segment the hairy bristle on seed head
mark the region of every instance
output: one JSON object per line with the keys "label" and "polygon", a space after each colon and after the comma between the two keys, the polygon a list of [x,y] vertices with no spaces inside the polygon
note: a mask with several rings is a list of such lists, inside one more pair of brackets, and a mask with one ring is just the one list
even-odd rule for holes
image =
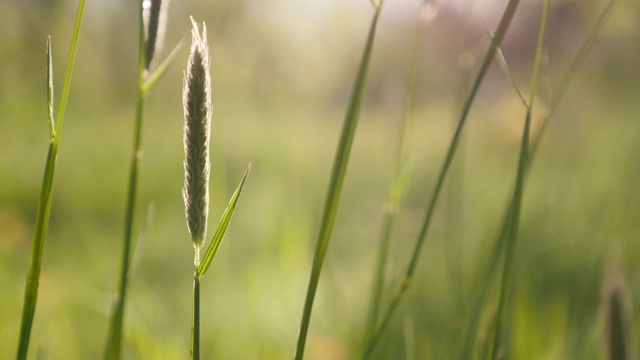
{"label": "hairy bristle on seed head", "polygon": [[184,133],[184,144],[185,158],[184,165],[185,177],[183,195],[188,228],[194,245],[198,249],[202,246],[207,230],[208,204],[209,200],[209,175],[210,171],[209,146],[211,110],[209,62],[209,51],[207,43],[206,26],[203,22],[203,28],[201,34],[195,21],[191,19],[193,25],[191,50],[183,83]]}

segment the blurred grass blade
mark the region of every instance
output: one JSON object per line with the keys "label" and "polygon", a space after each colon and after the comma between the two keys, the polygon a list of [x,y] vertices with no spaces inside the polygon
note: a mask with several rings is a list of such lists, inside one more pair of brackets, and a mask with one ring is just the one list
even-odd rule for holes
{"label": "blurred grass blade", "polygon": [[550,0],[545,0],[535,56],[534,61],[525,122],[522,138],[516,182],[513,198],[514,199],[511,214],[509,229],[505,251],[504,262],[498,307],[496,318],[491,356],[492,360],[497,359],[499,350],[501,336],[502,320],[505,310],[508,290],[510,285],[511,272],[512,272],[518,236],[523,193],[526,170],[528,165],[530,149],[529,150],[531,120],[534,102],[537,90],[539,72],[541,61],[549,10]]}
{"label": "blurred grass blade", "polygon": [[377,5],[370,27],[361,61],[353,87],[349,104],[337,150],[335,157],[321,223],[305,302],[298,337],[295,355],[295,360],[301,360],[303,357],[313,304],[317,287],[336,216],[343,183],[345,176],[351,149],[358,121],[359,113],[364,91],[378,20],[382,6],[382,0]]}
{"label": "blurred grass blade", "polygon": [[48,111],[49,128],[50,138],[52,141],[56,136],[54,114],[54,94],[53,75],[53,71],[51,43],[51,36],[49,35],[47,39],[47,48],[46,52],[47,60],[47,89]]}
{"label": "blurred grass blade", "polygon": [[[499,47],[496,52],[496,57],[500,66],[510,82],[512,86],[516,92],[524,106],[527,107],[527,101],[521,91],[514,78],[502,51]],[[492,39],[494,36],[493,32],[487,23],[485,21],[485,25],[489,34]]]}
{"label": "blurred grass blade", "polygon": [[19,360],[26,359],[27,355],[37,300],[42,258],[50,214],[54,176],[57,153],[70,85],[85,4],[85,0],[80,0],[78,6],[69,54],[58,117],[58,121],[53,129],[53,93],[51,43],[49,39],[47,46],[47,58],[48,68],[47,75],[49,118],[50,141],[36,217],[33,242],[25,288],[20,334],[17,356]]}
{"label": "blurred grass blade", "polygon": [[128,270],[127,276],[130,280],[138,268],[144,249],[148,228],[150,228],[153,222],[155,215],[155,205],[152,201],[147,208],[147,212],[144,223],[141,225],[141,229],[133,253],[131,263]]}
{"label": "blurred grass blade", "polygon": [[228,226],[235,210],[236,205],[245,183],[245,181],[251,169],[251,162],[245,172],[241,181],[232,196],[227,207],[223,213],[217,229],[197,269],[197,274],[200,278],[205,275],[223,239]]}
{"label": "blurred grass blade", "polygon": [[496,56],[503,71],[509,80],[512,86],[516,92],[521,101],[525,107],[529,107],[527,101],[521,91],[512,75],[512,74],[503,53],[501,49],[498,49],[496,55]]}
{"label": "blurred grass blade", "polygon": [[[415,24],[414,36],[409,69],[404,80],[405,89],[402,113],[397,126],[393,161],[390,168],[394,169],[393,178],[388,197],[388,203],[385,207],[385,211],[378,252],[374,272],[369,309],[368,321],[365,330],[365,342],[373,333],[377,325],[385,287],[384,276],[387,265],[391,234],[393,233],[394,224],[400,204],[409,184],[413,171],[413,166],[402,167],[402,158],[408,118],[412,110],[415,91],[416,80],[418,76],[419,58],[424,42],[424,25],[432,19],[419,15]],[[428,5],[422,4],[421,12]]]}
{"label": "blurred grass blade", "polygon": [[[501,257],[503,245],[508,234],[513,204],[513,198],[511,198],[503,215],[499,234],[496,239],[493,252],[485,271],[480,272],[480,277],[472,283],[480,284],[481,289],[473,302],[474,310],[461,344],[463,350],[460,354],[460,359],[466,359],[470,358],[473,344],[477,331],[481,309],[484,305],[485,299],[488,292],[490,280],[498,267],[499,257]],[[605,8],[587,37],[574,57],[560,83],[559,89],[552,100],[549,112],[544,119],[542,125],[534,138],[531,142],[531,146],[528,164],[530,165],[534,159],[537,152],[538,146],[553,116],[576,73],[604,26],[612,11],[619,0],[611,0]]]}
{"label": "blurred grass blade", "polygon": [[369,358],[372,354],[402,298],[409,286],[415,270],[421,249],[424,243],[431,221],[433,213],[448,171],[460,140],[460,136],[472,104],[498,48],[503,39],[518,6],[520,0],[510,0],[501,19],[495,34],[486,53],[476,78],[471,89],[468,97],[463,107],[461,115],[444,162],[441,169],[432,197],[429,203],[420,233],[417,239],[414,251],[403,280],[396,294],[392,300],[386,312],[383,320],[370,339],[365,349],[364,358]]}
{"label": "blurred grass blade", "polygon": [[532,108],[528,106],[527,110],[524,129],[522,137],[521,147],[518,166],[516,182],[513,199],[514,199],[513,208],[509,221],[509,230],[507,238],[504,261],[498,309],[496,316],[496,325],[494,329],[493,345],[491,349],[491,359],[494,360],[498,358],[498,349],[500,344],[501,330],[501,322],[505,306],[507,293],[510,282],[510,278],[518,235],[521,210],[525,168],[528,162],[529,148],[530,127],[532,112]]}
{"label": "blurred grass blade", "polygon": [[189,36],[185,36],[174,48],[161,64],[149,75],[147,76],[142,85],[143,92],[147,92],[154,87],[159,80],[163,77],[171,66],[175,61],[187,43],[188,37]]}

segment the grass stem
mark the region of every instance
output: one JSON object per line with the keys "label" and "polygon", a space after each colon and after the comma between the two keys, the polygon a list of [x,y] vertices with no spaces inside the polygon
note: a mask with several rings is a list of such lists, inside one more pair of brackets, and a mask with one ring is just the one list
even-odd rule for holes
{"label": "grass stem", "polygon": [[131,252],[135,210],[136,206],[139,166],[142,155],[141,145],[142,141],[142,132],[144,105],[146,96],[143,86],[145,75],[145,51],[142,1],[139,5],[139,38],[138,61],[138,69],[133,147],[130,162],[125,213],[124,231],[121,263],[117,296],[111,318],[105,353],[105,359],[112,360],[120,359],[122,347],[123,326],[128,285],[128,274],[131,261]]}
{"label": "grass stem", "polygon": [[24,299],[17,356],[18,360],[26,359],[27,355],[37,300],[42,260],[50,215],[55,169],[57,154],[67,103],[74,64],[85,5],[85,0],[79,0],[67,65],[57,122],[54,131],[53,110],[53,95],[52,68],[50,45],[50,40],[48,44],[47,55],[48,71],[47,75],[49,118],[49,126],[50,140],[45,168],[37,210],[33,242],[25,288]]}
{"label": "grass stem", "polygon": [[518,168],[511,212],[510,223],[505,251],[504,262],[498,307],[495,323],[493,342],[491,349],[491,359],[494,360],[498,357],[501,335],[502,323],[506,305],[506,299],[515,257],[515,253],[518,237],[525,177],[529,159],[530,151],[530,131],[533,106],[537,91],[538,77],[541,61],[547,22],[549,10],[550,0],[545,0],[535,56],[533,64],[533,68],[524,127],[521,144]]}
{"label": "grass stem", "polygon": [[190,355],[191,360],[199,360],[200,356],[200,277],[196,271],[194,274],[193,299],[192,322],[191,346]]}

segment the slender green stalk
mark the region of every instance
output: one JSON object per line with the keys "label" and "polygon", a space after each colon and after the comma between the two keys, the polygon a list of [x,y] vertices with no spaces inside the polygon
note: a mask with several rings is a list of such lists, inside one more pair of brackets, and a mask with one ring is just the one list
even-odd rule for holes
{"label": "slender green stalk", "polygon": [[50,37],[47,44],[47,66],[48,106],[50,141],[37,211],[32,249],[25,287],[24,299],[17,359],[26,359],[27,355],[37,300],[41,266],[50,214],[52,198],[53,184],[57,154],[70,86],[85,5],[85,0],[80,0],[78,6],[72,38],[59,110],[57,124],[54,120],[53,107],[53,90],[51,50]]}
{"label": "slender green stalk", "polygon": [[484,58],[477,76],[467,99],[465,103],[457,126],[439,175],[434,191],[428,206],[421,230],[417,239],[414,251],[403,280],[396,294],[392,300],[385,314],[384,319],[369,341],[365,349],[364,358],[369,358],[372,354],[393,315],[410,284],[414,274],[416,265],[430,225],[433,213],[448,171],[456,151],[464,125],[478,90],[495,55],[497,50],[505,35],[512,19],[519,4],[519,0],[510,0],[501,19],[495,34]]}
{"label": "slender green stalk", "polygon": [[194,276],[193,299],[192,322],[190,355],[190,359],[195,360],[199,360],[200,356],[200,277],[195,271]]}
{"label": "slender green stalk", "polygon": [[407,120],[411,113],[419,64],[418,60],[422,47],[424,30],[423,26],[426,22],[420,18],[416,23],[412,53],[410,59],[411,64],[405,80],[405,89],[403,111],[398,125],[395,143],[394,154],[392,165],[394,172],[384,217],[379,250],[375,268],[367,327],[365,333],[365,342],[373,333],[378,323],[384,285],[384,275],[387,264],[390,241],[399,207],[407,187],[409,174],[402,172],[402,159]]}
{"label": "slender green stalk", "polygon": [[375,12],[370,27],[366,44],[351,95],[348,110],[344,122],[341,136],[335,158],[320,228],[306,297],[299,332],[295,355],[295,360],[301,360],[303,356],[314,299],[324,260],[328,247],[338,208],[340,196],[358,120],[359,112],[364,91],[378,20],[382,6],[381,0],[375,8]]}
{"label": "slender green stalk", "polygon": [[138,183],[139,163],[142,156],[141,144],[144,106],[146,94],[143,90],[143,84],[145,75],[145,52],[143,14],[142,0],[139,4],[139,33],[138,66],[134,134],[132,154],[130,162],[125,213],[123,245],[117,297],[110,323],[105,353],[105,359],[112,360],[120,359],[121,353],[126,299],[128,287],[128,276],[131,259],[131,248]]}
{"label": "slender green stalk", "polygon": [[[493,251],[488,264],[483,271],[478,272],[481,274],[474,284],[480,284],[481,289],[478,296],[473,297],[474,310],[461,344],[462,350],[459,359],[466,359],[470,358],[474,338],[475,340],[481,309],[483,308],[489,288],[490,280],[498,267],[499,259],[501,255],[503,246],[509,232],[510,220],[512,216],[512,211],[514,199],[510,198],[501,222],[500,231],[496,239]],[[525,177],[531,164],[534,159],[540,142],[546,132],[546,130],[562,99],[574,77],[585,58],[601,31],[615,6],[620,1],[616,0],[611,0],[605,8],[594,26],[576,54],[570,64],[560,83],[559,89],[551,103],[549,112],[544,119],[542,125],[531,143],[528,165],[525,173]]]}
{"label": "slender green stalk", "polygon": [[491,359],[495,360],[497,357],[501,333],[501,322],[504,311],[506,300],[507,288],[510,281],[511,270],[513,266],[513,260],[515,256],[515,251],[519,227],[519,223],[522,201],[525,168],[528,161],[529,149],[529,140],[531,116],[532,110],[528,106],[525,122],[525,127],[521,146],[514,198],[513,209],[511,213],[509,229],[506,246],[498,309],[496,316],[496,325],[494,329],[494,336],[491,354]]}
{"label": "slender green stalk", "polygon": [[530,151],[529,145],[530,141],[530,132],[532,111],[537,90],[539,70],[542,56],[543,47],[549,8],[550,0],[545,0],[534,62],[525,122],[522,138],[515,188],[513,197],[514,201],[511,207],[511,215],[506,247],[498,307],[494,332],[493,344],[491,349],[491,359],[495,360],[498,355],[501,337],[502,319],[505,311],[506,299],[512,271],[518,237],[520,218],[525,177],[529,159]]}

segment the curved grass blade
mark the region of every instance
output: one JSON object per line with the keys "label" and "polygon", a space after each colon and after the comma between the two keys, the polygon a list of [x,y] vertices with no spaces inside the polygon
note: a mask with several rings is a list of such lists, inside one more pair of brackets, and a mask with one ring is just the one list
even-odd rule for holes
{"label": "curved grass blade", "polygon": [[206,251],[200,264],[198,265],[196,273],[198,277],[203,277],[206,273],[223,239],[231,219],[235,210],[236,205],[245,183],[247,177],[251,169],[251,162],[247,168],[240,183],[234,192],[227,207],[224,211],[218,226]]}
{"label": "curved grass blade", "polygon": [[160,65],[151,73],[147,76],[142,85],[142,91],[146,93],[157,84],[157,83],[166,73],[171,66],[175,61],[180,54],[187,43],[188,37],[189,36],[185,36],[173,49],[170,53]]}
{"label": "curved grass blade", "polygon": [[299,360],[303,358],[312,309],[317,287],[336,216],[343,183],[345,176],[351,149],[356,129],[370,61],[378,20],[382,6],[382,0],[376,6],[358,72],[354,83],[348,108],[334,161],[332,173],[324,207],[323,216],[320,228],[306,297],[296,346],[295,359]]}
{"label": "curved grass blade", "polygon": [[77,11],[70,49],[58,116],[58,121],[53,129],[53,92],[51,52],[50,47],[51,43],[49,40],[47,45],[48,79],[48,94],[50,141],[43,179],[37,211],[33,243],[26,283],[20,333],[17,356],[18,360],[26,359],[29,345],[31,331],[36,307],[42,259],[50,215],[54,177],[57,154],[70,86],[79,36],[85,5],[85,0],[80,0]]}
{"label": "curved grass blade", "polygon": [[501,19],[495,34],[487,51],[468,97],[465,103],[456,129],[443,164],[431,199],[429,203],[420,233],[417,239],[414,251],[403,280],[396,294],[388,307],[382,322],[378,327],[369,341],[365,349],[364,358],[368,358],[371,356],[397,308],[406,291],[410,286],[411,280],[415,271],[420,252],[424,243],[431,221],[433,213],[448,171],[456,151],[462,131],[472,104],[499,46],[503,39],[518,6],[520,0],[510,0]]}
{"label": "curved grass blade", "polygon": [[[479,280],[472,282],[480,285],[479,296],[474,296],[477,300],[473,301],[474,309],[472,316],[462,341],[462,350],[459,359],[467,359],[471,357],[471,350],[477,331],[481,310],[483,308],[489,288],[489,283],[498,266],[499,259],[502,253],[503,245],[508,234],[513,203],[513,197],[509,201],[502,219],[500,231],[495,242],[494,249],[485,270],[481,272]],[[611,0],[601,14],[577,53],[574,57],[560,83],[559,89],[551,104],[549,113],[545,117],[541,126],[531,143],[530,153],[528,162],[529,166],[534,159],[537,152],[538,146],[553,116],[576,73],[604,26],[612,11],[619,0]]]}

